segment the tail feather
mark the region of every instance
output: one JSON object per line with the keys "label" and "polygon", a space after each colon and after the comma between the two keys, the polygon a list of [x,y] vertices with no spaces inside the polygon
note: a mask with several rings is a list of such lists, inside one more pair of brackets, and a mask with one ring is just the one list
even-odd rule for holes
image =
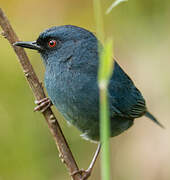
{"label": "tail feather", "polygon": [[152,121],[158,125],[162,128],[164,128],[164,126],[153,116],[150,112],[146,111],[145,116],[152,120]]}

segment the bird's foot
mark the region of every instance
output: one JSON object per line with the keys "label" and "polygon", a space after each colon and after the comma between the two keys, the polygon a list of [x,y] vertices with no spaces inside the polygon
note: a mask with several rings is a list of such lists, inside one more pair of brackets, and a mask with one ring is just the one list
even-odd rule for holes
{"label": "bird's foot", "polygon": [[96,151],[90,164],[87,170],[82,169],[80,170],[75,171],[70,175],[73,176],[76,174],[80,174],[82,176],[80,180],[87,180],[88,176],[89,178],[91,174],[96,161],[99,154],[101,148],[101,144],[99,143]]}
{"label": "bird's foot", "polygon": [[34,111],[38,111],[43,112],[47,110],[51,105],[52,107],[52,103],[50,99],[46,97],[47,98],[44,98],[38,101],[39,100],[34,101],[36,102],[34,103],[38,105],[34,108]]}
{"label": "bird's foot", "polygon": [[76,171],[75,171],[70,175],[73,176],[77,174],[81,174],[81,176],[82,176],[80,180],[87,180],[87,179],[91,174],[92,169],[86,169],[88,170],[81,169]]}

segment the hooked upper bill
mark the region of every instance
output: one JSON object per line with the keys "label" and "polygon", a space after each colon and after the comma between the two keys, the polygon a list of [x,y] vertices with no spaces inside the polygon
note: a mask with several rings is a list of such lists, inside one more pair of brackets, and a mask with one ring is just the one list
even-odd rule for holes
{"label": "hooked upper bill", "polygon": [[27,48],[40,51],[44,49],[40,46],[38,45],[37,45],[36,41],[31,42],[29,41],[24,41],[26,42],[22,41],[20,41],[13,44],[15,46],[19,46],[25,48]]}

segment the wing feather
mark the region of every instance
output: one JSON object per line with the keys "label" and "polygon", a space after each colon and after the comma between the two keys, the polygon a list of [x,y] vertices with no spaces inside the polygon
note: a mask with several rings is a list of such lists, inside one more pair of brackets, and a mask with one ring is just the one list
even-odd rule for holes
{"label": "wing feather", "polygon": [[137,118],[141,116],[146,112],[146,108],[145,101],[142,95],[138,89],[137,89],[132,81],[129,77],[122,69],[117,63],[115,60],[114,71],[114,72],[111,79],[109,87],[109,95],[111,110],[111,114],[112,112],[113,116],[115,115],[123,117],[132,118]]}

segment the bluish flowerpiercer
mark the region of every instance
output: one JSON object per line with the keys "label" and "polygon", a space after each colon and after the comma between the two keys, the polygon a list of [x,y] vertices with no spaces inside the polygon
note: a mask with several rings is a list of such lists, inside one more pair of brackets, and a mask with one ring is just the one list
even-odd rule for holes
{"label": "bluish flowerpiercer", "polygon": [[[99,61],[98,43],[102,46],[93,33],[90,32],[82,28],[70,25],[64,25],[66,26],[53,27],[42,32],[36,41],[32,42],[17,42],[15,45],[36,50],[39,52],[42,57],[45,68],[45,85],[50,99],[67,121],[75,126],[83,133],[83,137],[96,141],[100,140],[99,131],[99,90],[97,81],[97,77]],[[130,78],[123,70],[115,60],[114,62],[114,70],[108,88],[108,94],[110,111],[111,137],[118,135],[132,126],[135,118],[138,118],[144,115],[146,116],[159,125],[162,126],[151,113],[148,112],[145,101],[140,91],[135,86]],[[39,104],[45,104],[47,108],[50,104],[49,99],[44,99]],[[41,109],[41,106],[36,109],[37,110]]]}

